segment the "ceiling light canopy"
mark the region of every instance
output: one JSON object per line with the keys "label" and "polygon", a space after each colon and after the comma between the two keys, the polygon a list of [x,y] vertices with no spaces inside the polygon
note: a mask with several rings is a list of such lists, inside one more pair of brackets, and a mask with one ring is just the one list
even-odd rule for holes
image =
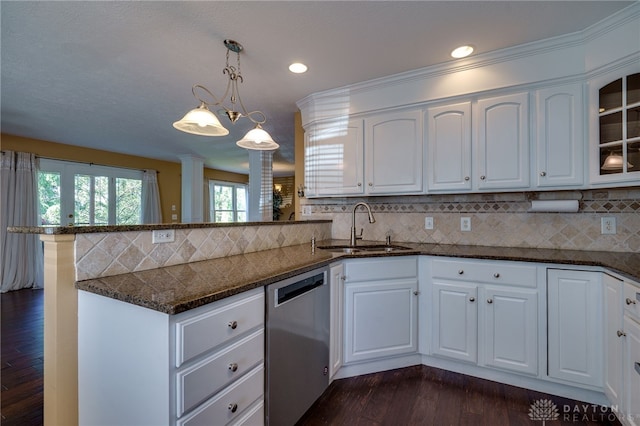
{"label": "ceiling light canopy", "polygon": [[470,55],[474,50],[474,48],[470,45],[466,45],[458,47],[451,52],[451,56],[455,58],[463,58]]}
{"label": "ceiling light canopy", "polygon": [[[228,130],[222,125],[217,117],[209,108],[213,106],[222,108],[217,112],[223,112],[233,124],[240,118],[247,118],[255,124],[255,128],[249,131],[237,144],[243,148],[261,150],[276,150],[279,146],[261,126],[267,121],[264,113],[260,111],[247,111],[240,97],[238,82],[243,82],[240,66],[240,52],[244,49],[241,44],[233,40],[225,39],[224,44],[227,49],[226,56],[226,65],[222,73],[227,76],[227,86],[222,98],[218,99],[210,90],[199,84],[193,85],[192,90],[193,96],[200,102],[199,106],[191,110],[180,120],[173,123],[173,127],[184,132],[204,136],[224,136],[229,134]],[[202,91],[209,95],[215,102],[208,102],[198,95],[197,91]],[[229,52],[236,52],[236,67],[229,64]],[[227,107],[224,103],[228,96],[231,105]]]}

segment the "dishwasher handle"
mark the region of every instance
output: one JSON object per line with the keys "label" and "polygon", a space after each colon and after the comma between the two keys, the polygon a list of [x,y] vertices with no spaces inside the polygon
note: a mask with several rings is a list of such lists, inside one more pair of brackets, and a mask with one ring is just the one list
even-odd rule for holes
{"label": "dishwasher handle", "polygon": [[325,272],[313,276],[280,288],[276,289],[276,306],[278,306],[305,293],[309,292],[325,283]]}

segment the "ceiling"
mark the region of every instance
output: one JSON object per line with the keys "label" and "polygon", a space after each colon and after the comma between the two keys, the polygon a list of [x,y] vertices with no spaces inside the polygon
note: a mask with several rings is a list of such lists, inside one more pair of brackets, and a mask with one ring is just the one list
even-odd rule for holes
{"label": "ceiling", "polygon": [[[240,63],[244,80],[239,91],[248,110],[262,110],[268,118],[264,127],[281,146],[274,154],[274,175],[293,175],[295,102],[312,93],[450,61],[449,51],[462,44],[473,44],[479,54],[525,43],[580,31],[634,2],[605,1],[257,1],[53,2],[1,2],[1,128],[3,133],[176,162],[181,154],[204,157],[206,167],[248,174],[248,153],[234,144],[253,126],[245,118],[232,125],[222,116],[221,121],[232,132],[226,137],[202,137],[179,132],[171,124],[199,103],[191,95],[192,84],[202,83],[220,98],[225,88],[227,78],[222,74],[226,51],[223,40],[230,37],[244,45]],[[309,71],[300,75],[289,73],[288,65],[296,60],[308,64]]]}

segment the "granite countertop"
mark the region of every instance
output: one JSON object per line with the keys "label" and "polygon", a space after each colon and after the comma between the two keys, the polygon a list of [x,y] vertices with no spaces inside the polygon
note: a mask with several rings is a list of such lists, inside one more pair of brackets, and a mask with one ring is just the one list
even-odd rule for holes
{"label": "granite countertop", "polygon": [[146,231],[170,229],[222,228],[223,227],[243,227],[252,225],[259,226],[295,224],[300,223],[306,224],[311,223],[331,223],[331,220],[306,220],[302,221],[276,221],[254,222],[240,222],[212,223],[208,222],[202,223],[173,223],[153,224],[131,225],[95,225],[63,226],[11,226],[7,227],[7,231],[11,233],[33,234],[62,235],[92,233],[118,232],[139,231]]}
{"label": "granite countertop", "polygon": [[[632,280],[640,282],[640,253],[630,253],[473,246],[403,243],[394,243],[411,249],[392,253],[376,252],[361,252],[354,254],[333,253],[319,248],[312,252],[310,244],[297,245],[155,269],[76,282],[76,288],[170,314],[177,314],[255,288],[264,286],[328,264],[340,258],[378,257],[416,254],[477,259],[518,261],[603,267]],[[342,240],[320,241],[318,245],[338,245],[348,243]]]}

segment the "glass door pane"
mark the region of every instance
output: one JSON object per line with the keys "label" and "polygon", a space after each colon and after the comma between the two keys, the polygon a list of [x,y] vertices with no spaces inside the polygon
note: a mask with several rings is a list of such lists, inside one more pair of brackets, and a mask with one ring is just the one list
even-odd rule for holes
{"label": "glass door pane", "polygon": [[38,172],[39,211],[40,221],[42,225],[48,225],[61,226],[61,213],[60,190],[61,185],[60,180],[60,173],[56,172]]}
{"label": "glass door pane", "polygon": [[142,196],[142,180],[136,179],[116,178],[116,224],[120,225],[125,224],[137,224],[141,223],[141,205],[140,201]]}

